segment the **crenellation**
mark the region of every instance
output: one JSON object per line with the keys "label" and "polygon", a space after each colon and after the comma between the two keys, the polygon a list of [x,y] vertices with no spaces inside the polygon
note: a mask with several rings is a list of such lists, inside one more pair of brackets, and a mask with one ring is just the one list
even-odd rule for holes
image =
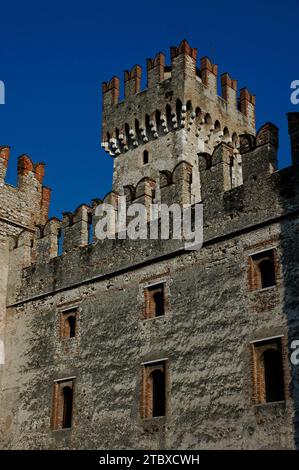
{"label": "crenellation", "polygon": [[165,70],[165,56],[163,53],[159,52],[154,58],[155,59],[147,59],[146,64],[147,62],[147,89],[152,88],[156,86],[161,82],[164,80]]}
{"label": "crenellation", "polygon": [[114,76],[109,82],[102,82],[103,107],[105,109],[106,106],[110,106],[115,105],[118,103],[119,99],[120,85],[120,81],[118,77]]}
{"label": "crenellation", "polygon": [[256,135],[256,145],[257,147],[268,144],[274,146],[277,150],[279,146],[278,131],[278,127],[273,124],[268,122],[263,125],[258,131]]}
{"label": "crenellation", "polygon": [[32,232],[35,228],[35,224],[45,224],[48,218],[48,211],[50,202],[51,192],[50,188],[43,186],[44,170],[44,163],[38,163],[34,164],[28,155],[22,155],[18,160],[18,182],[16,187],[5,182],[5,174],[9,159],[10,148],[2,145],[0,155],[0,168],[5,169],[2,173],[3,179],[0,188],[0,215],[1,219],[6,220],[6,229],[13,234],[19,233],[18,225],[22,231],[25,228]]}
{"label": "crenellation", "polygon": [[184,81],[189,80],[194,81],[196,78],[196,67],[197,49],[190,46],[186,40],[183,40],[178,47],[170,47],[171,67],[171,77],[174,82],[176,82],[177,87],[179,88],[184,86]]}
{"label": "crenellation", "polygon": [[240,91],[240,110],[246,117],[253,128],[255,127],[255,95],[252,95],[247,88],[242,88]]}
{"label": "crenellation", "polygon": [[32,262],[41,263],[47,263],[52,258],[59,256],[58,249],[59,238],[62,227],[61,221],[57,218],[53,217],[54,218],[49,219],[45,225],[39,228],[35,242],[33,246]]}
{"label": "crenellation", "polygon": [[218,92],[217,85],[218,65],[212,63],[211,60],[207,57],[202,57],[200,63],[200,70],[202,82],[207,88],[210,92],[213,95],[217,96]]}
{"label": "crenellation", "polygon": [[223,100],[227,103],[227,106],[229,110],[233,111],[237,109],[237,80],[232,79],[228,73],[225,73],[221,75],[221,80],[222,96]]}
{"label": "crenellation", "polygon": [[142,69],[139,65],[135,65],[132,69],[128,71],[126,70],[124,73],[124,81],[125,99],[128,99],[132,97],[136,94],[140,92],[141,79]]}
{"label": "crenellation", "polygon": [[42,187],[41,202],[41,213],[40,222],[43,224],[45,224],[48,219],[49,209],[50,209],[51,193],[51,188],[49,188],[45,186]]}
{"label": "crenellation", "polygon": [[0,146],[0,185],[1,185],[4,183],[8,164],[10,155],[10,147],[8,146]]}
{"label": "crenellation", "polygon": [[[240,135],[240,142],[238,151],[229,137],[228,142],[221,141],[215,146],[212,154],[199,152],[197,158],[198,171],[201,183],[201,201],[208,206],[209,216],[205,215],[207,220],[216,218],[223,223],[227,212],[236,208],[245,214],[250,213],[256,201],[252,196],[252,177],[262,181],[266,176],[270,177],[277,169],[278,128],[269,122],[261,127],[256,136],[248,134]],[[89,244],[89,227],[92,223],[94,243],[96,242],[95,227],[98,219],[95,213],[97,206],[103,204],[110,204],[117,212],[120,193],[111,190],[103,199],[94,199],[91,206],[83,204],[73,212],[64,212],[62,224],[58,219],[51,219],[51,229],[46,229],[48,221],[35,244],[36,257],[37,263],[58,256],[58,235],[61,228],[63,235],[63,246],[62,253],[66,253]],[[127,205],[135,203],[141,203],[148,207],[154,202],[158,201],[170,205],[175,202],[182,204],[192,204],[192,187],[195,168],[187,161],[181,160],[170,170],[161,170],[156,180],[149,177],[144,177],[139,180],[136,185],[123,185],[122,194],[126,197]],[[219,130],[217,122],[212,125],[208,118],[207,123],[212,134],[216,137]],[[269,192],[269,184],[274,198],[279,196],[272,187],[273,183],[269,180],[264,190]],[[189,117],[193,112],[192,108],[186,105],[186,113],[188,108]],[[239,213],[235,222],[238,218],[241,224],[243,215]],[[36,260],[33,255],[32,262]]]}
{"label": "crenellation", "polygon": [[[22,154],[18,166],[19,183],[15,188],[4,181],[10,147],[0,147],[0,336],[5,349],[5,363],[0,364],[0,447],[12,449],[67,449],[113,448],[142,449],[258,449],[262,448],[291,449],[298,447],[298,391],[292,380],[296,371],[289,360],[290,341],[298,337],[298,246],[299,174],[298,169],[299,113],[288,113],[293,166],[277,170],[278,128],[268,121],[256,133],[254,119],[254,97],[245,89],[241,90],[241,110],[237,110],[237,82],[227,74],[221,76],[222,97],[217,95],[216,82],[217,68],[208,58],[201,59],[201,71],[196,66],[197,51],[184,40],[178,47],[171,48],[171,67],[166,65],[162,52],[147,61],[148,88],[140,92],[141,66],[136,66],[125,74],[126,86],[125,99],[119,103],[119,81],[117,77],[103,84],[103,108],[102,145],[114,159],[113,187],[105,197],[63,213],[62,220],[48,217],[51,190],[43,185],[44,165]],[[198,250],[188,251],[183,240],[171,239],[98,239],[97,234],[98,210],[112,205],[114,216],[124,196],[128,210],[133,203],[143,203],[151,216],[151,203],[187,205],[195,214],[195,202],[203,203],[203,244]],[[267,393],[264,352],[272,337],[272,352],[281,350],[282,386],[275,401]],[[155,411],[151,373],[164,373],[164,390],[159,413]],[[66,424],[62,418],[65,404],[58,396],[62,380],[72,391],[72,411]],[[162,218],[155,224],[160,230]]]}
{"label": "crenellation", "polygon": [[[125,73],[125,100],[119,103],[108,98],[111,89],[119,89],[114,82],[104,83],[103,96],[102,146],[108,154],[115,158],[115,174],[118,173],[119,158],[124,154],[126,160],[134,160],[134,152],[140,152],[142,147],[150,141],[157,139],[163,152],[168,151],[164,147],[162,137],[166,135],[175,141],[174,133],[184,129],[188,132],[196,134],[199,150],[211,152],[214,145],[218,145],[219,139],[227,142],[228,136],[224,136],[223,130],[227,129],[229,134],[255,133],[254,109],[255,105],[253,96],[247,91],[241,90],[240,111],[237,106],[237,83],[226,74],[222,75],[222,97],[217,95],[217,77],[218,67],[207,57],[201,58],[201,70],[197,69],[196,64],[197,50],[193,48],[184,39],[178,47],[172,47],[170,51],[171,59],[171,67],[165,65],[165,56],[160,52],[152,59],[147,60],[147,75],[148,82],[147,89],[140,91],[141,75],[141,67],[137,65]],[[219,121],[221,129],[215,139],[210,139],[213,128],[200,127],[203,123],[196,127],[197,122],[196,109],[200,109],[202,116],[209,115],[213,123]],[[132,180],[129,173],[126,185],[135,184],[143,176],[141,170],[137,179]],[[121,189],[115,180],[113,188],[119,191]],[[159,168],[160,171],[168,168]]]}
{"label": "crenellation", "polygon": [[21,155],[18,160],[18,187],[22,190],[29,190],[33,188],[39,192],[43,191],[42,190],[42,184],[45,172],[44,168],[46,164],[42,163],[33,163],[31,159],[28,155]]}
{"label": "crenellation", "polygon": [[90,219],[89,215],[93,212],[92,211],[91,207],[83,204],[76,209],[74,213],[67,212],[63,213],[62,229],[63,233],[63,252],[65,253],[81,246],[88,245],[89,237],[89,229]]}

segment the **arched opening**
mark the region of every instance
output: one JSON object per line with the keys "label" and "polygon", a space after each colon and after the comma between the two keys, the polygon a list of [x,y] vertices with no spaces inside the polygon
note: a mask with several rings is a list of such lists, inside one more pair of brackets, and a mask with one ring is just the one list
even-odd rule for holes
{"label": "arched opening", "polygon": [[168,130],[171,130],[173,126],[172,125],[172,112],[171,107],[168,103],[166,106],[166,114],[167,126]]}
{"label": "arched opening", "polygon": [[71,428],[72,422],[72,418],[73,398],[73,391],[71,387],[67,386],[65,386],[62,391],[63,395],[63,413],[62,428]]}
{"label": "arched opening", "polygon": [[264,259],[259,263],[259,267],[261,282],[261,288],[265,288],[274,286],[275,284],[275,274],[274,263],[272,259]]}
{"label": "arched opening", "polygon": [[135,129],[136,139],[138,143],[138,144],[142,144],[143,142],[140,129],[139,121],[136,118],[135,120]]}
{"label": "arched opening", "polygon": [[154,417],[165,416],[165,406],[166,402],[165,391],[165,373],[160,370],[154,370],[151,375],[152,379],[152,416]]}
{"label": "arched opening", "polygon": [[210,125],[212,124],[212,120],[210,114],[207,113],[205,116],[205,123],[206,125]]}
{"label": "arched opening", "polygon": [[149,154],[147,150],[144,150],[143,153],[143,165],[148,164],[149,162]]}
{"label": "arched opening", "polygon": [[163,133],[163,130],[161,118],[161,112],[158,110],[157,109],[155,113],[156,127],[157,131],[159,134]]}
{"label": "arched opening", "polygon": [[[148,318],[153,318],[163,316],[165,313],[165,292],[163,283],[159,283],[151,286],[145,289],[145,318],[150,319]],[[154,195],[153,193],[153,197],[155,197]]]}
{"label": "arched opening", "polygon": [[227,127],[224,127],[223,132],[223,136],[225,140],[229,139],[229,131]]}
{"label": "arched opening", "polygon": [[217,132],[221,130],[221,126],[219,121],[217,120],[216,119],[214,126],[214,130]]}
{"label": "arched opening", "polygon": [[265,379],[265,396],[266,402],[284,401],[284,386],[283,371],[282,358],[281,354],[278,350],[272,349],[267,349],[263,354],[264,367]]}
{"label": "arched opening", "polygon": [[200,107],[196,107],[195,113],[197,118],[200,118],[202,113],[201,114],[201,110]]}
{"label": "arched opening", "polygon": [[77,308],[72,308],[61,313],[61,337],[67,339],[73,338],[77,336]]}
{"label": "arched opening", "polygon": [[182,106],[182,102],[178,99],[177,98],[176,104],[176,108],[177,122],[180,127],[181,122]]}
{"label": "arched opening", "polygon": [[147,113],[145,116],[145,122],[146,134],[147,138],[150,138],[152,133],[151,130],[150,121],[150,117]]}
{"label": "arched opening", "polygon": [[163,316],[164,314],[164,296],[163,292],[156,292],[153,297],[155,305],[155,317]]}
{"label": "arched opening", "polygon": [[125,134],[126,144],[129,148],[130,146],[131,141],[130,134],[130,129],[128,124],[126,122],[125,127]]}
{"label": "arched opening", "polygon": [[192,112],[193,108],[191,100],[188,100],[187,105],[186,103],[186,108],[187,112]]}
{"label": "arched opening", "polygon": [[71,338],[75,337],[76,335],[76,317],[73,315],[69,316],[68,317],[66,320],[67,324],[68,337]]}

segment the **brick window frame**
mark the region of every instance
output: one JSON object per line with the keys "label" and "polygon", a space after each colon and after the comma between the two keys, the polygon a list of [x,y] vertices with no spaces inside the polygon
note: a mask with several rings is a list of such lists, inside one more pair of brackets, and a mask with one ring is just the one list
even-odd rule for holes
{"label": "brick window frame", "polygon": [[[76,340],[78,339],[79,325],[79,305],[73,305],[67,307],[58,309],[58,323],[59,337],[60,341],[65,341]],[[74,322],[70,322],[73,318]]]}
{"label": "brick window frame", "polygon": [[[145,420],[152,419],[157,419],[162,418],[167,416],[169,407],[169,372],[168,359],[160,359],[155,361],[146,362],[141,365],[141,384],[140,407],[140,415],[141,419]],[[159,416],[153,416],[153,389],[152,374],[157,371],[163,372],[164,376],[165,386],[164,391],[165,397],[164,414]]]}
{"label": "brick window frame", "polygon": [[[277,402],[285,402],[288,397],[288,387],[287,389],[288,377],[287,368],[288,360],[285,336],[281,335],[280,336],[276,336],[255,340],[250,343],[251,351],[252,387],[252,400],[253,404],[258,405],[262,404],[266,405]],[[281,355],[282,376],[283,384],[283,395],[279,401],[267,401],[266,396],[266,379],[263,358],[264,352],[271,350],[278,351]]]}
{"label": "brick window frame", "polygon": [[[63,339],[69,339],[76,338],[78,333],[78,309],[76,308],[70,308],[72,309],[65,310],[60,312],[60,338]],[[73,319],[74,319],[74,326],[71,325],[69,321]]]}
{"label": "brick window frame", "polygon": [[[74,411],[74,397],[75,387],[74,383],[76,377],[72,376],[67,378],[59,379],[54,380],[52,402],[52,406],[51,427],[53,431],[60,430],[68,430],[72,429],[73,425]],[[65,426],[65,415],[66,410],[64,398],[64,391],[66,388],[71,390],[71,401],[72,399],[71,408],[71,422],[70,426]]]}
{"label": "brick window frame", "polygon": [[[257,252],[249,254],[248,259],[248,282],[250,291],[256,291],[268,289],[275,288],[279,275],[279,262],[276,247],[269,247]],[[262,278],[260,268],[260,264],[265,261],[270,261],[273,265],[273,270],[274,282],[271,286],[265,287],[262,286]]]}
{"label": "brick window frame", "polygon": [[[140,283],[139,287],[138,302],[140,306],[140,319],[145,321],[163,319],[167,318],[170,313],[170,283],[171,281],[167,275],[167,277],[159,275],[151,278],[147,279]],[[163,293],[164,307],[164,313],[161,315],[155,316],[154,311],[154,304],[150,302],[152,297],[156,292],[156,288],[159,292],[159,286],[162,286]]]}
{"label": "brick window frame", "polygon": [[[161,317],[165,316],[166,306],[166,301],[165,282],[157,282],[157,283],[144,287],[144,300],[143,319],[147,320]],[[157,300],[157,296],[161,296],[163,305],[162,309],[164,313],[156,314],[157,310]],[[161,311],[161,306],[160,309]]]}

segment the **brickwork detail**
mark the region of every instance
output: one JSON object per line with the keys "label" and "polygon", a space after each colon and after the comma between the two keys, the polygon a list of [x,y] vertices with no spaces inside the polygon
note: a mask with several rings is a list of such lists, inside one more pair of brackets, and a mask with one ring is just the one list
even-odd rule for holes
{"label": "brickwork detail", "polygon": [[[55,382],[53,388],[53,394],[52,417],[52,426],[53,430],[57,430],[65,428],[71,428],[72,423],[73,407],[74,383],[74,379],[63,379]],[[68,394],[68,396],[65,395]]]}
{"label": "brickwork detail", "polygon": [[[284,369],[285,361],[284,363],[285,356],[282,352],[284,346],[280,337],[275,339],[263,340],[259,342],[256,342],[251,345],[252,353],[252,365],[253,387],[253,404],[263,404],[271,400],[267,399],[266,388],[265,353],[274,351],[276,353],[280,356],[282,369],[274,371],[278,374],[281,372],[283,377],[283,390],[274,390],[271,392],[279,397],[277,401],[283,401],[285,398],[285,388]],[[277,388],[280,385],[275,384]]]}
{"label": "brickwork detail", "polygon": [[[167,390],[167,378],[166,380],[167,373],[166,366],[167,364],[165,360],[160,362],[155,362],[151,364],[146,364],[142,366],[142,383],[141,387],[140,410],[140,414],[141,418],[145,419],[149,418],[153,418],[153,374],[158,371],[165,375],[166,389]],[[165,392],[165,401],[166,399],[167,392]],[[167,409],[167,403],[166,406]]]}
{"label": "brickwork detail", "polygon": [[[298,339],[299,192],[298,151],[299,113],[289,113],[288,118],[293,166],[280,170],[277,163],[278,128],[267,121],[256,133],[254,120],[255,98],[248,90],[242,89],[238,98],[237,82],[226,73],[221,77],[222,96],[218,96],[217,83],[218,66],[206,57],[197,68],[197,51],[185,41],[171,49],[170,65],[162,52],[147,61],[147,90],[141,90],[142,69],[138,64],[125,73],[125,98],[120,97],[120,81],[116,76],[103,84],[102,145],[113,158],[113,188],[108,194],[59,217],[48,219],[50,190],[44,186],[44,163],[35,163],[25,154],[19,158],[17,187],[11,186],[5,181],[10,152],[8,145],[0,146],[0,348],[5,351],[5,361],[0,366],[0,447],[10,449],[77,449],[104,448],[176,449],[299,448],[297,371],[290,361],[291,340]],[[203,247],[189,253],[181,240],[99,240],[95,236],[96,206],[109,202],[117,212],[120,196],[125,196],[128,206],[133,203],[193,204],[202,201],[204,209]],[[261,263],[274,263],[274,282],[263,289]],[[283,396],[279,376],[273,384],[272,366],[283,363]],[[158,315],[155,295],[161,300]],[[68,322],[76,310],[75,323]]]}

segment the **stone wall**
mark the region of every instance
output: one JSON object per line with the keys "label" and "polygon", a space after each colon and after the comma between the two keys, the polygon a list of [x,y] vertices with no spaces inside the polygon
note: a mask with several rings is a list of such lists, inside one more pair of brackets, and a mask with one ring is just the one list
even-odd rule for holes
{"label": "stone wall", "polygon": [[[73,213],[64,213],[63,220],[46,218],[49,191],[42,188],[43,167],[24,157],[19,161],[19,188],[1,186],[5,247],[1,255],[0,302],[6,314],[3,322],[5,355],[1,381],[0,448],[21,449],[91,449],[285,449],[299,446],[299,409],[298,370],[289,362],[290,342],[298,337],[298,225],[299,221],[298,114],[289,114],[293,166],[277,171],[278,129],[268,122],[256,134],[254,127],[254,97],[244,90],[240,94],[240,110],[237,109],[236,82],[226,74],[222,77],[223,98],[217,96],[216,83],[217,67],[206,58],[202,59],[200,72],[196,68],[196,52],[184,40],[179,47],[171,49],[172,68],[165,67],[163,53],[148,61],[148,91],[140,92],[141,70],[138,65],[125,74],[125,100],[118,104],[119,82],[115,77],[103,86],[104,98],[103,136],[111,135],[103,145],[115,158],[114,190],[103,199],[116,207],[119,193],[125,193],[128,202],[194,202],[201,200],[204,207],[204,244],[199,251],[186,251],[181,240],[90,240],[90,224],[96,225],[95,208],[100,201],[78,207]],[[257,399],[264,391],[253,354],[255,342],[273,337],[282,344],[284,400],[265,403]],[[150,395],[144,382],[144,367],[155,361],[162,361],[166,376],[166,415],[149,419],[146,401]],[[264,250],[271,251],[275,262],[275,285],[261,289],[252,276],[252,258]],[[162,283],[166,301],[164,315],[147,319],[145,289],[156,283]],[[71,429],[60,429],[61,412],[58,397],[60,383],[68,383],[73,393],[73,420]],[[71,312],[75,314],[75,334],[67,339],[62,323]],[[173,101],[170,127],[161,115],[172,95]],[[8,154],[6,146],[2,151],[0,174],[4,177]],[[138,166],[144,149],[149,150],[150,164],[145,167]],[[191,173],[198,176],[198,186],[188,184]],[[142,117],[148,113],[151,136]],[[221,121],[222,136],[215,122]],[[7,233],[12,240],[8,251]],[[137,136],[135,118],[139,123]],[[229,136],[223,132],[229,127]]]}

